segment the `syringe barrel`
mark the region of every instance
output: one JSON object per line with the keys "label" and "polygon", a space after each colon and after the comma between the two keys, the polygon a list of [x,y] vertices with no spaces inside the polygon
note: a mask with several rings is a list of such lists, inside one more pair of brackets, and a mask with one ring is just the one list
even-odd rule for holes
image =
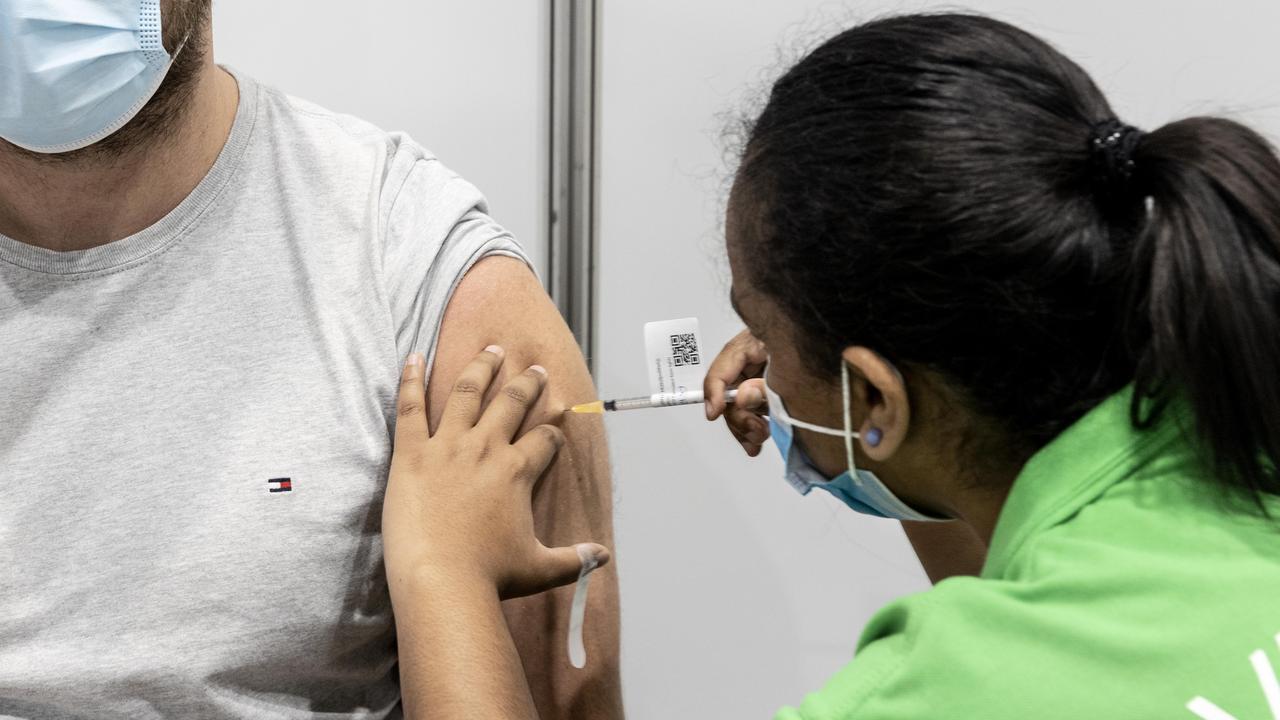
{"label": "syringe barrel", "polygon": [[606,404],[606,408],[618,411],[634,409],[640,409],[654,407],[651,396],[617,399]]}
{"label": "syringe barrel", "polygon": [[[704,402],[704,392],[699,390],[674,393],[658,393],[648,396],[636,397],[605,401],[605,410],[610,411],[615,411],[696,404]],[[726,390],[725,397],[726,402],[733,402],[737,394],[737,389]]]}
{"label": "syringe barrel", "polygon": [[658,393],[648,396],[618,399],[606,402],[606,410],[614,410],[618,411],[636,409],[663,407],[701,403],[703,399],[702,390],[676,393]]}
{"label": "syringe barrel", "polygon": [[692,391],[687,391],[667,393],[658,393],[650,396],[651,406],[656,407],[663,407],[696,404],[703,402],[704,399],[702,390],[696,390]]}

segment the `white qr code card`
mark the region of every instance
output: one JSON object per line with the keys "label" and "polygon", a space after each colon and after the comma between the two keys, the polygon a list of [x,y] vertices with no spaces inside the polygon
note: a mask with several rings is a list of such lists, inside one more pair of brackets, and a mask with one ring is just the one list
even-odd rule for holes
{"label": "white qr code card", "polygon": [[645,342],[651,393],[682,393],[701,390],[705,373],[705,368],[697,317],[650,322],[645,325]]}

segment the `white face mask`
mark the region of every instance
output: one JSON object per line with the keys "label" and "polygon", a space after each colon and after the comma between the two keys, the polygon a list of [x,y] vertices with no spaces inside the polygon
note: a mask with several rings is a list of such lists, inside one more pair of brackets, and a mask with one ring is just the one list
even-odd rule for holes
{"label": "white face mask", "polygon": [[162,45],[160,0],[0,0],[0,139],[41,154],[66,152],[94,144],[124,126],[144,107],[161,84],[173,61]]}
{"label": "white face mask", "polygon": [[[769,420],[771,435],[786,464],[786,480],[803,495],[815,487],[825,490],[857,512],[880,517],[902,520],[925,521],[939,521],[947,519],[933,517],[916,511],[901,500],[873,473],[856,467],[853,450],[853,440],[859,438],[861,434],[852,430],[848,366],[842,362],[843,429],[835,429],[791,418],[780,396],[769,386],[766,368],[765,391],[769,409]],[[827,478],[816,468],[794,440],[794,427],[804,428],[813,432],[844,438],[848,470],[834,478]]]}

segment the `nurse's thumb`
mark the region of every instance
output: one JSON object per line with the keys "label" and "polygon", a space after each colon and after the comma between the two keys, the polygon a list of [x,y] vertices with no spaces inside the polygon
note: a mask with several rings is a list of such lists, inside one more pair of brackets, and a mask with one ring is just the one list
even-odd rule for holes
{"label": "nurse's thumb", "polygon": [[738,387],[738,392],[734,402],[737,407],[747,410],[763,410],[767,408],[767,404],[764,391],[764,379],[754,378],[743,381]]}
{"label": "nurse's thumb", "polygon": [[608,563],[611,558],[609,550],[603,546],[595,543],[582,543],[574,546],[546,549],[543,555],[541,574],[548,584],[548,588],[562,586],[576,581],[580,576]]}

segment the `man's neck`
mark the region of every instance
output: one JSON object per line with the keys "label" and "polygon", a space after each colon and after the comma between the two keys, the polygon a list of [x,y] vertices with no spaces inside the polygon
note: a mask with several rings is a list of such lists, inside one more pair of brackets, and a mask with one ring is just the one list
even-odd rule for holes
{"label": "man's neck", "polygon": [[170,133],[154,144],[115,158],[88,157],[82,162],[44,162],[11,152],[12,147],[0,147],[0,233],[22,242],[55,251],[83,250],[125,238],[157,222],[186,198],[212,167],[230,132],[239,101],[236,80],[209,60],[201,72],[190,99],[190,105]]}

